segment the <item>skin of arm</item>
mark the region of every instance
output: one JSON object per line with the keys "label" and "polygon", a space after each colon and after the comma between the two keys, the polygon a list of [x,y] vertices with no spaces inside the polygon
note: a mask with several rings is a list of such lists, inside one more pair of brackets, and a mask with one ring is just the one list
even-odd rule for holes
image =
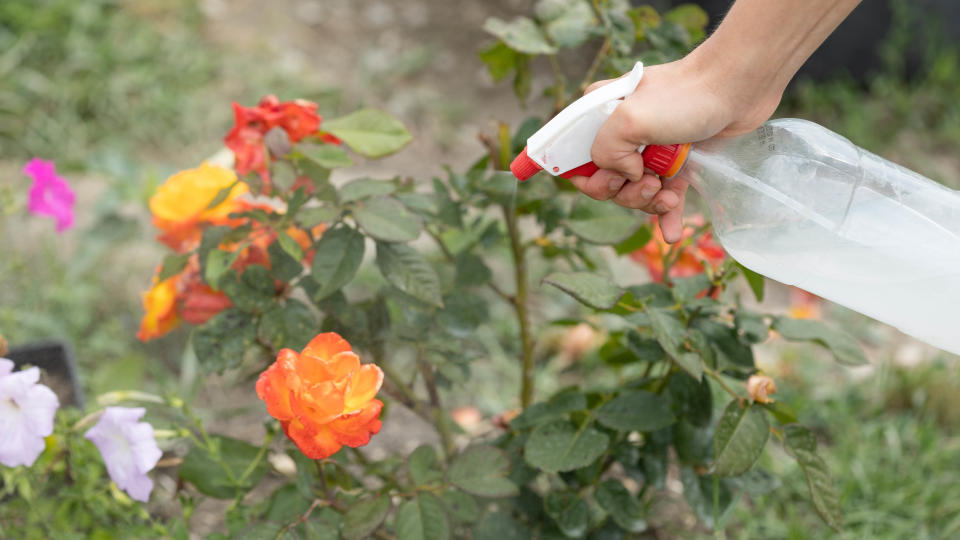
{"label": "skin of arm", "polygon": [[[715,32],[683,59],[646,68],[639,86],[611,115],[599,130],[591,150],[593,162],[601,169],[590,177],[578,176],[570,179],[580,191],[596,200],[611,200],[620,205],[660,215],[660,226],[666,242],[679,241],[682,231],[682,213],[687,184],[679,179],[662,180],[644,167],[642,157],[636,150],[640,145],[694,142],[717,136],[735,136],[751,131],[767,120],[776,108],[788,83],[804,62],[858,4],[861,0],[737,0]],[[609,82],[601,80],[587,88],[589,92]]]}

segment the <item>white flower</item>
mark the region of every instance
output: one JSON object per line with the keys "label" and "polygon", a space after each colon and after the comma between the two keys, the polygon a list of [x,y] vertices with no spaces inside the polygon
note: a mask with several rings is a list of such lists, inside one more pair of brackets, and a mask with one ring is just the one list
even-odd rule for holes
{"label": "white flower", "polygon": [[96,425],[86,432],[85,437],[90,440],[97,446],[106,465],[110,478],[133,498],[146,503],[153,488],[153,481],[146,474],[156,465],[162,454],[156,443],[152,426],[148,423],[137,421],[146,413],[144,408],[107,407]]}
{"label": "white flower", "polygon": [[57,397],[48,387],[38,383],[40,371],[35,367],[13,373],[14,364],[10,359],[0,358],[0,463],[10,467],[21,465],[31,466],[45,448],[44,438],[53,433],[54,415],[60,404]]}

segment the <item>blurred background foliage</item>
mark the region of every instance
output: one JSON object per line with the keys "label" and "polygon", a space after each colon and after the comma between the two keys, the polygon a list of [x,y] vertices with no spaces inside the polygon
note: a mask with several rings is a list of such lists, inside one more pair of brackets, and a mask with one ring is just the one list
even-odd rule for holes
{"label": "blurred background foliage", "polygon": [[[187,388],[193,376],[180,357],[186,334],[144,346],[134,339],[140,315],[139,291],[144,290],[158,252],[144,204],[154,186],[170,173],[213,154],[231,121],[230,100],[251,104],[265,93],[316,100],[322,113],[340,112],[341,102],[377,101],[401,116],[418,136],[416,145],[382,165],[404,172],[424,167],[424,163],[477,154],[476,133],[489,119],[518,113],[510,96],[487,80],[476,54],[484,43],[479,21],[449,51],[429,33],[443,18],[429,16],[436,2],[409,2],[401,10],[391,2],[359,1],[337,13],[356,8],[357,28],[370,32],[367,47],[349,60],[357,69],[320,81],[304,58],[341,55],[350,43],[335,44],[325,38],[321,2],[283,1],[267,7],[245,2],[178,0],[5,0],[0,3],[0,331],[14,344],[53,337],[73,343],[87,394],[123,388]],[[825,312],[871,346],[874,369],[852,372],[822,361],[811,348],[786,345],[765,366],[782,384],[782,399],[797,407],[801,422],[818,427],[845,509],[848,535],[869,538],[944,538],[960,534],[960,435],[960,397],[956,358],[924,350],[852,313],[834,306]],[[920,65],[908,71],[900,53],[922,15],[900,5],[882,46],[883,67],[860,80],[844,75],[827,80],[801,80],[793,85],[777,115],[808,118],[841,133],[862,146],[954,187],[960,186],[960,62],[957,45],[929,33]],[[772,451],[765,466],[786,475],[782,486],[739,507],[729,531],[739,538],[821,538],[827,531],[804,501],[806,489],[801,473]],[[54,160],[79,191],[80,226],[63,236],[53,236],[48,223],[23,223],[9,215],[21,210],[25,179],[18,170],[31,155]],[[528,11],[523,2],[472,2],[462,5],[464,22]],[[425,36],[415,47],[393,33],[372,34],[399,9],[412,34]],[[472,397],[485,414],[497,414],[505,397],[494,394]],[[534,73],[534,90],[549,86],[549,73]],[[313,37],[297,51],[288,40],[305,33]],[[468,77],[439,77],[438,73],[466,73]],[[495,373],[477,377],[496,380]]]}

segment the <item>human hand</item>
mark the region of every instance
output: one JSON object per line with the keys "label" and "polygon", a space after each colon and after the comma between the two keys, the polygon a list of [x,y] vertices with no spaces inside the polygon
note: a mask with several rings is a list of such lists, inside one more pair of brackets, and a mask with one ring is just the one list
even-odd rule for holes
{"label": "human hand", "polygon": [[[591,150],[592,160],[600,169],[590,177],[576,176],[569,179],[583,193],[597,200],[610,200],[622,206],[660,215],[659,223],[665,240],[670,243],[680,240],[682,233],[682,215],[687,183],[679,177],[663,180],[644,166],[642,155],[636,150],[640,145],[694,142],[717,136],[733,136],[750,131],[767,119],[779,102],[780,94],[755,95],[746,100],[735,81],[725,80],[718,70],[699,65],[697,56],[692,54],[682,60],[646,68],[637,89],[618,106],[599,130]],[[596,82],[588,88],[588,93],[612,81]]]}

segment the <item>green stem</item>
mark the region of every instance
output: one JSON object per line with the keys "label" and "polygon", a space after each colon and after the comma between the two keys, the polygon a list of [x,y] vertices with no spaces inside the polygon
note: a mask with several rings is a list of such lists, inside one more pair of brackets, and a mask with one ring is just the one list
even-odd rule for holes
{"label": "green stem", "polygon": [[[447,260],[455,263],[456,257],[449,249],[438,232],[435,231],[429,227],[424,227],[424,229],[434,240]],[[513,303],[513,298],[502,290],[497,284],[489,280],[487,284],[496,294],[509,303]]]}
{"label": "green stem", "polygon": [[555,54],[549,55],[548,56],[555,80],[555,90],[554,115],[558,113],[564,108],[566,103],[565,96],[565,79],[559,63]]}
{"label": "green stem", "polygon": [[503,212],[508,230],[513,258],[516,287],[516,292],[513,303],[519,325],[522,358],[521,379],[521,392],[520,397],[521,407],[525,408],[531,404],[534,391],[534,370],[533,345],[530,332],[527,308],[527,278],[525,258],[517,222],[515,208],[502,205]]}
{"label": "green stem", "polygon": [[744,399],[739,394],[730,388],[718,373],[709,367],[704,364],[703,367],[704,372],[712,378],[729,394],[734,398],[740,400]]}
{"label": "green stem", "polygon": [[[392,367],[385,362],[381,362],[377,361],[376,363],[384,373],[385,379],[384,391],[429,423],[434,423],[435,419],[428,412],[427,407],[413,392],[410,388],[410,385],[403,381],[399,374],[394,371]],[[376,356],[376,358],[381,358],[381,356]]]}
{"label": "green stem", "polygon": [[276,432],[270,430],[266,435],[265,439],[253,461],[248,466],[237,481],[238,485],[242,484],[253,472],[265,456],[269,445],[275,436]]}
{"label": "green stem", "polygon": [[610,51],[611,47],[611,43],[609,38],[607,38],[597,53],[584,77],[583,81],[581,84],[581,91],[585,91],[588,86],[592,83],[596,73]]}
{"label": "green stem", "polygon": [[434,423],[442,442],[444,453],[448,459],[453,455],[454,449],[454,445],[450,428],[448,417],[442,406],[436,384],[433,369],[423,358],[423,351],[421,347],[417,360],[425,385],[427,389],[434,418]]}

